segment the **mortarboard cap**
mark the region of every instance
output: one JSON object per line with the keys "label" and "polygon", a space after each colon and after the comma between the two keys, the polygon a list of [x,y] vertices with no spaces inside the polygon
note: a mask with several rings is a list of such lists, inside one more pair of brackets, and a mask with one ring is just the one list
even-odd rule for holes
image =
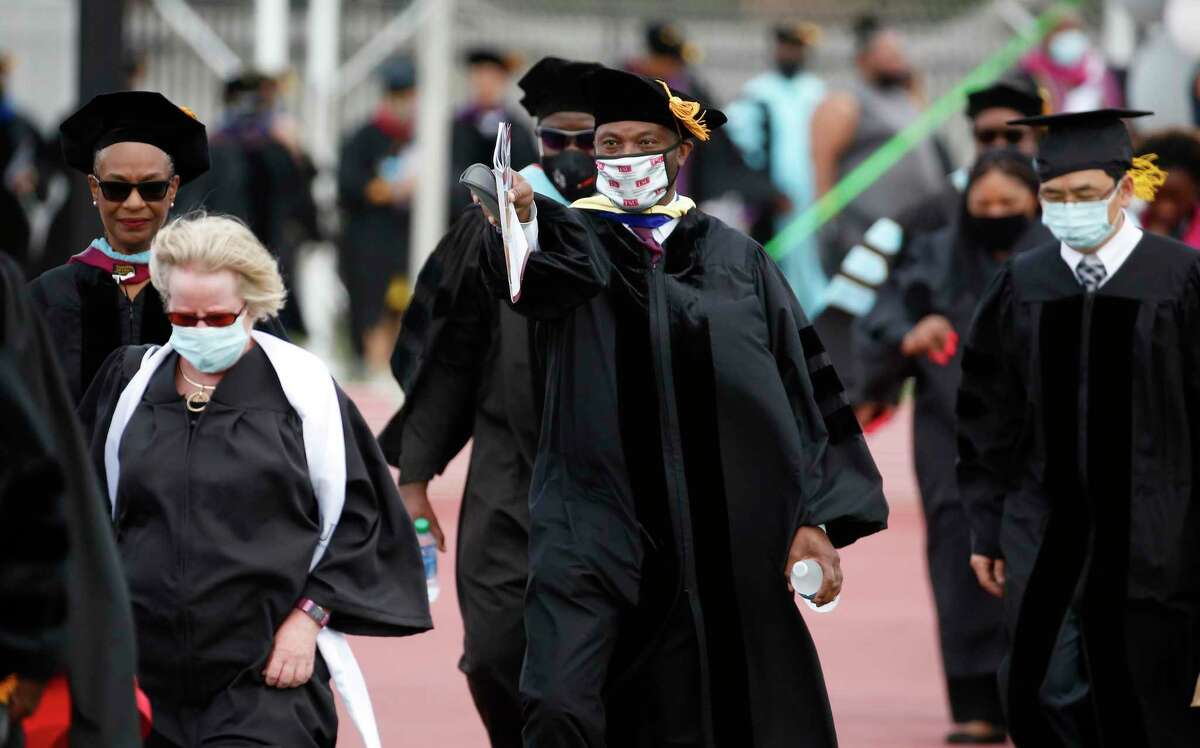
{"label": "mortarboard cap", "polygon": [[819,42],[822,36],[820,27],[810,22],[780,24],[774,27],[774,39],[780,43],[801,46],[813,46]]}
{"label": "mortarboard cap", "polygon": [[517,82],[524,94],[520,103],[533,118],[543,118],[553,113],[566,111],[589,112],[590,106],[582,84],[583,78],[603,68],[596,63],[573,61],[555,57],[545,57],[539,61]]}
{"label": "mortarboard cap", "polygon": [[110,145],[121,142],[142,142],[159,148],[170,156],[182,184],[209,170],[208,142],[205,127],[192,112],[174,104],[159,92],[131,91],[98,95],[63,122],[60,128],[64,158],[68,165],[86,174],[92,173],[96,152]]}
{"label": "mortarboard cap", "polygon": [[647,48],[651,53],[675,58],[690,63],[699,61],[699,49],[693,44],[687,41],[681,31],[675,25],[668,23],[651,23],[646,28],[646,40]]}
{"label": "mortarboard cap", "polygon": [[1040,141],[1035,164],[1040,179],[1044,182],[1064,174],[1091,169],[1102,169],[1115,177],[1122,175],[1132,167],[1133,149],[1129,132],[1124,120],[1149,115],[1146,111],[1118,109],[1102,109],[1091,111],[1036,116],[1011,120],[1008,124],[1048,128]]}
{"label": "mortarboard cap", "polygon": [[632,73],[606,68],[602,68],[584,78],[584,88],[589,104],[589,109],[595,116],[597,127],[607,123],[621,121],[638,121],[659,124],[675,130],[683,137],[694,137],[702,141],[708,140],[711,131],[723,125],[727,118],[721,111],[707,108],[693,96],[681,91],[671,91],[665,83]]}
{"label": "mortarboard cap", "polygon": [[262,73],[252,70],[247,70],[225,80],[223,87],[223,100],[228,104],[243,95],[257,93],[270,79]]}
{"label": "mortarboard cap", "polygon": [[1042,115],[1046,110],[1046,103],[1034,79],[1024,72],[1015,72],[999,79],[988,86],[969,92],[967,96],[967,116],[972,119],[984,110],[992,108],[1006,108],[1015,110],[1027,117]]}
{"label": "mortarboard cap", "polygon": [[508,57],[498,50],[493,48],[480,47],[469,50],[465,56],[466,63],[471,66],[478,65],[495,65],[510,71],[512,67],[511,61]]}
{"label": "mortarboard cap", "polygon": [[416,69],[411,61],[402,57],[396,57],[388,60],[380,68],[380,76],[387,90],[393,92],[403,91],[411,89],[416,85]]}

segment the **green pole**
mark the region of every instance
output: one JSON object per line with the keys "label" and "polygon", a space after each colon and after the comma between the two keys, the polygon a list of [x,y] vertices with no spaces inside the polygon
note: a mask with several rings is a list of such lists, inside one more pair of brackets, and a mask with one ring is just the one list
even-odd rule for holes
{"label": "green pole", "polygon": [[811,236],[880,178],[909,152],[927,138],[950,117],[962,111],[967,92],[989,85],[1014,65],[1026,51],[1042,40],[1066,12],[1077,7],[1082,0],[1064,0],[1044,12],[1029,29],[1013,37],[1004,46],[961,79],[953,89],[939,98],[916,119],[893,137],[842,179],[827,193],[788,225],[765,245],[766,251],[777,260],[787,256],[804,240]]}

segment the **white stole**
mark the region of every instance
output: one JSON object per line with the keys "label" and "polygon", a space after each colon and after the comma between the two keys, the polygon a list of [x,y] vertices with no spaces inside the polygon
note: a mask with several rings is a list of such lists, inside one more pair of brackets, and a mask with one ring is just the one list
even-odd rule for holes
{"label": "white stole", "polygon": [[[263,332],[253,331],[251,335],[273,365],[287,400],[300,417],[310,478],[318,506],[321,530],[309,567],[310,572],[322,558],[335,531],[345,502],[346,462],[343,425],[334,380],[324,362],[304,349]],[[381,748],[377,725],[364,678],[344,634],[325,627],[317,636],[317,646],[329,669],[333,683],[368,748]],[[119,397],[105,442],[104,458],[109,499],[115,521],[120,472],[119,449],[124,431],[143,396],[152,375],[173,350],[169,342],[164,347],[148,349],[139,369]]]}

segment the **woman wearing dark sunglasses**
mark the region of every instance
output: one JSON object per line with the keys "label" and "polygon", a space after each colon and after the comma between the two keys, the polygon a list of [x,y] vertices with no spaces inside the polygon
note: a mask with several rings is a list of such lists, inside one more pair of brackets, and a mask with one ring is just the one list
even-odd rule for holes
{"label": "woman wearing dark sunglasses", "polygon": [[179,187],[209,170],[208,142],[204,125],[190,112],[155,92],[122,92],[99,95],[61,124],[64,160],[86,176],[103,232],[82,252],[72,257],[67,264],[46,272],[32,282],[31,292],[49,325],[72,396],[77,402],[110,352],[121,345],[166,342],[171,330],[157,292],[148,287],[150,246],[168,216]]}

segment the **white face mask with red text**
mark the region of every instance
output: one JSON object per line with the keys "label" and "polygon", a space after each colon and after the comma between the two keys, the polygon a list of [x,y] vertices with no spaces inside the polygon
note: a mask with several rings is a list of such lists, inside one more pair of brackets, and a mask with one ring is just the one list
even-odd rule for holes
{"label": "white face mask with red text", "polygon": [[610,200],[616,207],[629,212],[642,212],[656,205],[670,189],[671,183],[666,164],[666,154],[678,147],[678,143],[664,151],[617,158],[596,158],[597,172],[597,192]]}

